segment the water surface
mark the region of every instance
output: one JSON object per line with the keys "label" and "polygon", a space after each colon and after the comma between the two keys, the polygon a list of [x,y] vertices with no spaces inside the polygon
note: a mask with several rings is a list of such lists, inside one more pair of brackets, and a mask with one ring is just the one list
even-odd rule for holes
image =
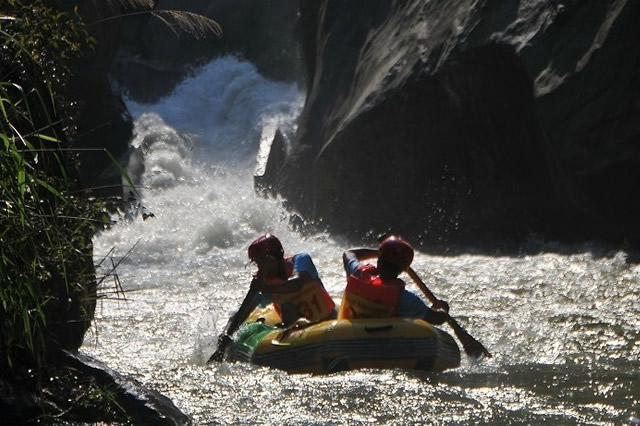
{"label": "water surface", "polygon": [[640,423],[640,268],[622,251],[601,256],[597,246],[558,255],[564,248],[551,245],[539,254],[513,257],[480,255],[436,256],[418,252],[413,267],[435,294],[449,302],[454,317],[493,353],[493,358],[475,362],[464,356],[461,368],[439,374],[389,370],[362,370],[323,376],[297,375],[241,363],[206,364],[218,335],[247,292],[252,270],[246,263],[246,246],[260,234],[271,231],[281,238],[287,252],[309,251],[330,294],[340,297],[345,284],[341,256],[348,243],[330,235],[301,235],[292,230],[281,200],[256,198],[252,185],[253,169],[260,167],[261,139],[267,140],[277,126],[291,133],[305,98],[295,86],[270,82],[261,77],[250,64],[226,57],[205,66],[167,98],[153,105],[128,104],[136,119],[136,138],[132,143],[145,151],[142,197],[145,208],[155,216],[146,220],[133,214],[94,239],[96,256],[112,254],[126,297],[126,301],[109,294],[110,283],[105,286],[106,297],[99,302],[95,324],[81,350],[106,362],[109,366],[168,396],[198,424],[442,424],[447,425],[510,424],[572,424],[615,425]]}

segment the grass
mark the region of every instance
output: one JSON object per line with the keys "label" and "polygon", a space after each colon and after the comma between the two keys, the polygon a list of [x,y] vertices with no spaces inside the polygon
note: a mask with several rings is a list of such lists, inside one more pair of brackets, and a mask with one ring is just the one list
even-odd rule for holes
{"label": "grass", "polygon": [[[68,194],[75,188],[73,155],[65,149],[72,148],[73,115],[63,95],[69,73],[66,67],[67,61],[93,46],[85,28],[77,18],[51,9],[42,1],[23,1],[9,0],[0,19],[0,185],[0,339],[0,366],[11,369],[17,359],[26,357],[39,367],[46,357],[48,346],[73,347],[79,339],[75,335],[90,323],[95,302],[90,300],[95,289],[95,273],[93,267],[91,237],[107,217],[100,203],[74,197]],[[69,321],[81,320],[67,330]]]}
{"label": "grass", "polygon": [[[98,296],[123,298],[124,291],[116,272],[118,264],[111,259],[111,265],[102,276],[96,277],[92,241],[94,234],[110,224],[106,201],[81,197],[82,189],[78,183],[74,119],[76,106],[64,97],[71,77],[70,62],[94,50],[95,43],[82,19],[73,12],[65,13],[51,7],[47,0],[4,0],[0,17],[0,384],[2,397],[7,391],[6,383],[52,401],[51,405],[40,402],[42,411],[53,410],[42,418],[111,419],[128,423],[128,417],[116,399],[118,390],[96,382],[90,377],[74,378],[66,373],[70,369],[49,362],[59,349],[75,350],[79,348],[92,321]],[[174,30],[185,30],[198,37],[209,31],[221,36],[221,28],[214,21],[188,12],[152,10],[152,1],[128,0],[121,3],[135,9],[129,13],[150,13]],[[104,283],[113,278],[113,288],[105,290]],[[121,167],[122,177],[132,183]],[[118,164],[106,149],[105,154]],[[109,254],[98,263],[110,259]]]}

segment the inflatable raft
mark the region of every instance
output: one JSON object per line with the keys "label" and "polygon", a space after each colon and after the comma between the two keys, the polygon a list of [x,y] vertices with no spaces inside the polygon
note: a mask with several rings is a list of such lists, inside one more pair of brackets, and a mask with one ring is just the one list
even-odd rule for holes
{"label": "inflatable raft", "polygon": [[389,369],[398,368],[410,370],[441,371],[458,367],[461,359],[459,347],[450,335],[420,319],[402,318],[362,319],[352,320],[342,319],[312,323],[300,320],[287,328],[279,328],[274,325],[280,320],[271,305],[264,308],[258,308],[239,329],[234,336],[235,340],[228,353],[229,359],[280,369],[292,373],[326,374],[341,371],[369,368]]}

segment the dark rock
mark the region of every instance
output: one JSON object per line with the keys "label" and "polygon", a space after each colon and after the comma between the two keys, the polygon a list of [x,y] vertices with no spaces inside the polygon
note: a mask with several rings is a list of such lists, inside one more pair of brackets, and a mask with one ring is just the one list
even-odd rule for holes
{"label": "dark rock", "polygon": [[192,69],[208,62],[214,58],[226,55],[235,55],[253,63],[261,74],[270,79],[281,81],[296,81],[301,74],[301,61],[297,31],[297,3],[288,1],[220,0],[194,2],[181,0],[164,0],[157,2],[156,9],[163,10],[187,11],[213,19],[222,26],[223,36],[218,37],[212,33],[200,40],[183,30],[173,30],[160,20],[150,15],[140,16],[124,21],[126,35],[114,71],[115,78],[134,100],[152,102],[171,92],[175,85],[190,73]]}
{"label": "dark rock", "polygon": [[80,149],[78,155],[80,164],[79,173],[81,184],[86,194],[94,196],[122,196],[123,177],[116,162],[123,168],[127,161],[128,146],[133,134],[133,122],[121,97],[113,92],[105,70],[97,69],[90,63],[86,62],[74,65],[75,74],[67,95],[78,107],[77,124],[77,135],[74,139],[74,147]]}
{"label": "dark rock", "polygon": [[469,6],[447,1],[301,1],[300,10],[308,89],[307,100],[291,150],[275,178],[266,182],[308,221],[321,221],[334,231],[357,237],[392,229],[428,246],[444,248],[454,245],[499,246],[506,242],[521,243],[532,237],[565,241],[597,239],[633,242],[640,236],[640,201],[631,196],[640,157],[639,137],[638,40],[640,4],[629,2],[570,1],[482,2]]}
{"label": "dark rock", "polygon": [[[277,176],[279,170],[284,163],[287,153],[288,142],[283,134],[280,130],[276,130],[271,139],[261,141],[261,143],[269,143],[268,157],[264,159],[258,158],[258,165],[254,174],[254,181],[256,189],[264,196],[270,195],[274,195],[270,184]],[[271,136],[271,134],[265,135],[263,130],[263,138]]]}
{"label": "dark rock", "polygon": [[184,425],[190,423],[189,417],[183,413],[166,397],[153,390],[146,388],[136,380],[122,375],[109,368],[105,364],[82,353],[65,351],[62,355],[61,362],[65,365],[95,378],[98,385],[115,390],[115,396],[117,404],[124,408],[129,418],[136,424]]}
{"label": "dark rock", "polygon": [[112,61],[120,45],[122,30],[121,19],[101,20],[122,14],[124,10],[117,2],[79,2],[75,0],[59,0],[58,5],[64,10],[71,11],[75,9],[87,24],[90,34],[96,41],[96,48],[70,64],[72,75],[65,95],[74,108],[76,128],[72,136],[80,163],[79,178],[86,193],[93,196],[122,196],[122,178],[119,167],[114,163],[112,156],[123,166],[127,163],[126,156],[129,142],[132,137],[133,123],[120,94],[115,92],[108,76]]}
{"label": "dark rock", "polygon": [[0,376],[0,420],[6,424],[14,424],[35,418],[48,408],[54,409],[54,405],[50,403],[46,403],[47,408],[42,406],[46,404],[38,398],[36,394],[27,390],[18,384],[4,378]]}
{"label": "dark rock", "polygon": [[102,423],[164,425],[184,425],[192,423],[190,418],[179,410],[170,400],[156,392],[147,388],[134,379],[122,375],[112,370],[99,361],[75,351],[61,351],[49,359],[47,364],[38,368],[22,364],[15,365],[11,372],[5,371],[0,372],[0,424],[87,424]]}

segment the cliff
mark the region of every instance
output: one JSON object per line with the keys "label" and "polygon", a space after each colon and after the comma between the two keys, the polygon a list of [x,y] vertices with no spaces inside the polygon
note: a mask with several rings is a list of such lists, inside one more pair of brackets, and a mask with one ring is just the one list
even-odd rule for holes
{"label": "cliff", "polygon": [[522,242],[533,237],[567,242],[597,240],[638,246],[640,234],[640,200],[632,195],[640,177],[639,114],[639,56],[637,19],[640,15],[640,4],[629,1],[481,1],[477,2],[356,0],[347,2],[301,0],[300,13],[308,97],[287,156],[266,169],[278,171],[264,185],[281,194],[309,221],[355,237],[393,229],[436,249],[459,245],[487,246]]}

